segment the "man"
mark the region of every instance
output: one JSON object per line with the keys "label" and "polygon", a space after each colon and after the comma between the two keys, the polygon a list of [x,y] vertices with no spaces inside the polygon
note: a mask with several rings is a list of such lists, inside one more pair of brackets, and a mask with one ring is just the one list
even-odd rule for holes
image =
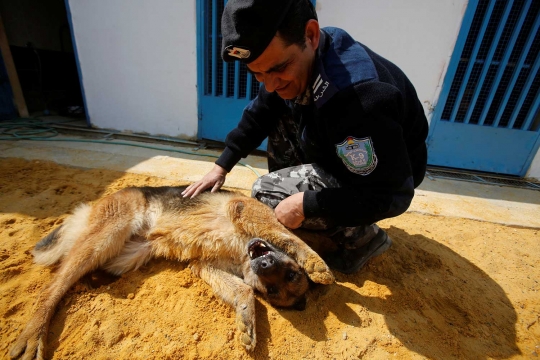
{"label": "man", "polygon": [[225,141],[226,147],[213,168],[206,176],[186,189],[183,196],[195,196],[206,189],[218,190],[224,182],[226,175],[241,158],[245,157],[268,136],[268,164],[270,173],[258,179],[253,187],[252,196],[273,207],[279,221],[290,228],[326,229],[329,235],[339,246],[339,250],[324,258],[332,269],[347,273],[357,272],[370,258],[383,253],[391,246],[391,239],[374,222],[402,214],[409,206],[416,188],[422,181],[425,173],[427,157],[425,141],[429,127],[421,104],[411,83],[399,68],[354,40],[343,30],[336,28],[320,28],[315,10],[309,0],[229,0],[222,16],[222,56],[224,61],[243,61],[259,82],[263,83],[258,95],[245,109],[238,126],[229,133]]}

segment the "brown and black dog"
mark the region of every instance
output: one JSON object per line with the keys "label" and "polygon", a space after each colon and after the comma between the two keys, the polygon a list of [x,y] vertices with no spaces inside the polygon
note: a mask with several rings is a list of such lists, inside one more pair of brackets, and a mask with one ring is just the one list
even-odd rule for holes
{"label": "brown and black dog", "polygon": [[37,301],[35,312],[13,346],[10,355],[15,358],[23,354],[25,359],[43,359],[49,323],[60,300],[74,283],[90,271],[101,268],[118,275],[138,268],[155,256],[182,261],[189,261],[192,271],[210,285],[216,294],[236,309],[240,343],[249,350],[254,348],[256,343],[254,290],[259,291],[273,306],[300,308],[305,307],[305,294],[308,289],[308,276],[314,282],[328,284],[334,281],[333,275],[324,262],[315,252],[278,222],[270,208],[254,199],[232,192],[204,193],[193,199],[182,198],[183,187],[142,187],[124,189],[101,199],[93,205],[82,205],[57,228],[38,243],[33,252],[37,263],[47,265],[60,264],[51,283],[45,287]]}

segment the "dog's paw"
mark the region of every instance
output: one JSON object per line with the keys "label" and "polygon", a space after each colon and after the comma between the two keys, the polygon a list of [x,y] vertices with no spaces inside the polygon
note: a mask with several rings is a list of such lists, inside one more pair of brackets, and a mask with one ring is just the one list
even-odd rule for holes
{"label": "dog's paw", "polygon": [[301,265],[305,270],[308,276],[313,282],[326,285],[334,283],[335,279],[333,274],[330,269],[324,261],[316,253],[310,254],[302,261]]}
{"label": "dog's paw", "polygon": [[255,321],[255,315],[254,304],[241,303],[237,305],[236,314],[236,319],[237,329],[239,330],[238,339],[241,345],[245,347],[247,351],[248,350],[253,350],[256,344]]}
{"label": "dog's paw", "polygon": [[334,283],[335,279],[333,273],[321,257],[301,239],[296,236],[290,237],[282,236],[272,239],[273,242],[282,247],[291,257],[295,258],[297,262],[306,272],[308,276],[313,282],[326,285]]}
{"label": "dog's paw", "polygon": [[10,352],[10,356],[12,359],[20,357],[23,360],[44,360],[44,337],[40,336],[40,332],[27,333],[26,331],[23,331],[14,344]]}

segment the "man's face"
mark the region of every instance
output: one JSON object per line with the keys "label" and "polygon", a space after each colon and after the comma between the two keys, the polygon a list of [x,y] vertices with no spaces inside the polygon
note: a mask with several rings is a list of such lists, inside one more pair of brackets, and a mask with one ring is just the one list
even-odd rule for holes
{"label": "man's face", "polygon": [[311,76],[315,55],[315,51],[318,46],[318,37],[317,42],[314,47],[314,41],[308,38],[304,49],[295,44],[286,46],[281,38],[277,35],[273,39],[263,53],[254,61],[247,65],[249,71],[256,77],[257,81],[263,83],[268,92],[276,92],[282,99],[293,99],[304,92]]}

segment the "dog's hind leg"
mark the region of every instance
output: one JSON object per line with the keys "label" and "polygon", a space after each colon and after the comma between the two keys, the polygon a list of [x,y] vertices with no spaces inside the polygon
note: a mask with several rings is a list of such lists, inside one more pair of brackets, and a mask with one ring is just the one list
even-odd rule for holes
{"label": "dog's hind leg", "polygon": [[74,245],[62,261],[58,270],[50,284],[44,288],[37,301],[35,311],[22,333],[18,337],[10,352],[10,356],[14,358],[23,354],[23,359],[43,359],[45,352],[46,337],[50,320],[58,303],[72,285],[84,275],[102,265],[110,258],[118,255],[121,251],[124,244],[133,232],[133,204],[117,201],[112,197],[97,204],[92,214],[93,219],[76,241]]}
{"label": "dog's hind leg", "polygon": [[83,204],[76,209],[71,216],[66,219],[63,224],[55,229],[38,242],[32,251],[34,257],[34,261],[39,264],[49,266],[58,262],[68,253],[79,236],[82,229],[87,229],[91,211],[91,205]]}
{"label": "dog's hind leg", "polygon": [[193,272],[210,285],[216,295],[221,298],[224,302],[235,308],[236,312],[236,322],[239,332],[238,341],[248,350],[253,350],[256,344],[256,337],[255,326],[256,322],[255,315],[255,300],[253,288],[244,283],[242,279],[229,273],[201,263],[192,263],[190,266]]}

